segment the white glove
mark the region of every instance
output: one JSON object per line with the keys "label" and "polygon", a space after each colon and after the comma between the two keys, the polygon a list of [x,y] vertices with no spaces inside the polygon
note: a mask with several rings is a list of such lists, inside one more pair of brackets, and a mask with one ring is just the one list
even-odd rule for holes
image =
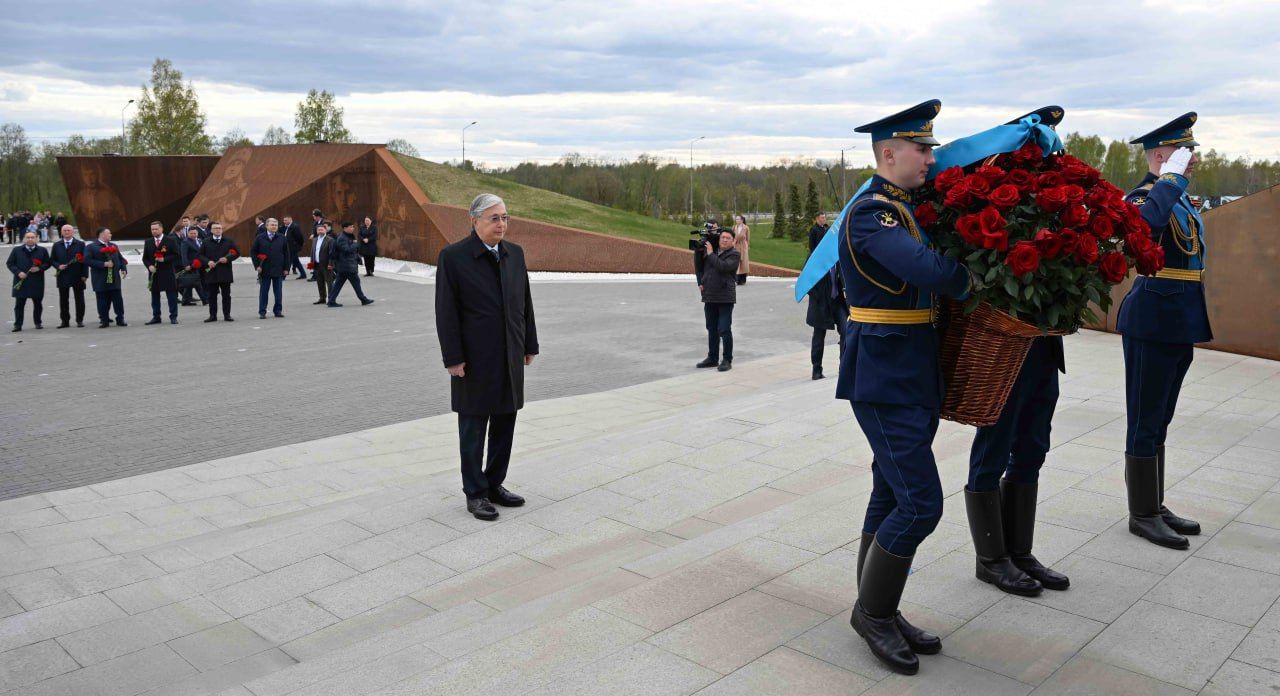
{"label": "white glove", "polygon": [[1181,147],[1175,150],[1161,166],[1160,171],[1160,175],[1171,173],[1179,175],[1184,175],[1192,156],[1192,152],[1189,148]]}

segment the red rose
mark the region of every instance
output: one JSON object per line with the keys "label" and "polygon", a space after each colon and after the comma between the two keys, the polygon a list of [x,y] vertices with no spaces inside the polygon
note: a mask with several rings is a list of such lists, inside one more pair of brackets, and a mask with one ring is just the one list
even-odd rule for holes
{"label": "red rose", "polygon": [[84,260],[84,256],[82,253],[79,253],[75,254],[75,260],[78,262],[83,262]]}
{"label": "red rose", "polygon": [[1136,256],[1135,263],[1138,273],[1144,275],[1153,275],[1164,267],[1164,249],[1160,246],[1153,244],[1151,246],[1141,251]]}
{"label": "red rose", "polygon": [[969,205],[973,198],[972,192],[969,190],[967,180],[962,179],[951,186],[946,192],[943,201],[944,206],[952,208],[963,208]]}
{"label": "red rose", "polygon": [[1023,193],[1029,192],[1035,188],[1036,180],[1036,176],[1023,169],[1014,169],[1008,173],[1004,183],[1016,186]]}
{"label": "red rose", "polygon": [[1100,241],[1110,240],[1115,233],[1112,221],[1104,215],[1095,215],[1089,223],[1089,232]]}
{"label": "red rose", "polygon": [[259,261],[263,261],[267,260],[268,256],[267,254],[261,253],[256,255],[256,257]]}
{"label": "red rose", "polygon": [[1069,203],[1077,205],[1083,203],[1085,193],[1083,188],[1075,184],[1067,184],[1062,187]]}
{"label": "red rose", "polygon": [[1099,250],[1097,240],[1090,235],[1083,234],[1078,236],[1077,243],[1074,249],[1074,258],[1082,265],[1089,265],[1095,263],[1099,257]]}
{"label": "red rose", "polygon": [[120,250],[114,245],[110,245],[102,248],[102,252],[107,255],[116,254]]}
{"label": "red rose", "polygon": [[1126,203],[1126,207],[1122,219],[1122,223],[1126,232],[1130,234],[1140,233],[1145,235],[1149,234],[1150,229],[1148,224],[1137,207]]}
{"label": "red rose", "polygon": [[1034,239],[1038,249],[1046,260],[1055,258],[1061,254],[1063,247],[1062,238],[1057,234],[1047,229],[1040,229],[1036,234]]}
{"label": "red rose", "polygon": [[990,193],[992,186],[990,182],[985,178],[976,174],[965,177],[965,186],[975,197],[984,198]]}
{"label": "red rose", "polygon": [[1040,253],[1034,243],[1029,241],[1018,241],[1009,252],[1005,262],[1014,274],[1019,276],[1036,271],[1040,262]]}
{"label": "red rose", "polygon": [[1124,239],[1124,249],[1130,256],[1137,257],[1155,245],[1148,233],[1144,232],[1127,234]]}
{"label": "red rose", "polygon": [[982,239],[982,248],[995,249],[999,251],[1006,251],[1008,247],[1008,233],[1005,227],[1006,222],[999,210],[992,206],[988,206],[978,214],[978,221]]}
{"label": "red rose", "polygon": [[1012,158],[1015,163],[1022,166],[1038,166],[1044,161],[1044,156],[1042,148],[1033,141],[1029,141],[1016,151],[1012,153]]}
{"label": "red rose", "polygon": [[42,262],[40,259],[36,258],[31,260],[33,268],[34,267],[38,267],[42,266]]}
{"label": "red rose", "polygon": [[1062,187],[1054,187],[1052,188],[1042,188],[1036,195],[1036,204],[1042,210],[1050,213],[1059,211],[1067,204],[1068,200],[1065,192]]}
{"label": "red rose", "polygon": [[1075,249],[1078,243],[1079,234],[1075,231],[1070,229],[1063,229],[1058,232],[1058,236],[1061,242],[1061,249],[1063,254],[1069,254]]}
{"label": "red rose", "polygon": [[192,261],[191,266],[194,269],[198,270],[202,268],[203,264],[200,259],[196,259]]}
{"label": "red rose", "polygon": [[966,243],[974,247],[981,247],[982,243],[982,237],[981,228],[977,214],[968,214],[957,219],[956,224],[956,228],[957,232]]}
{"label": "red rose", "polygon": [[1006,211],[1011,209],[1021,200],[1021,193],[1017,186],[1010,184],[1003,184],[996,187],[987,197],[989,202],[996,207]]}
{"label": "red rose", "polygon": [[940,193],[945,194],[958,183],[966,177],[961,167],[957,166],[953,166],[939,173],[934,180],[934,187]]}
{"label": "red rose", "polygon": [[926,202],[917,207],[914,212],[915,217],[918,223],[923,227],[930,228],[936,224],[939,218],[937,211],[933,204]]}
{"label": "red rose", "polygon": [[1061,221],[1064,226],[1073,227],[1081,227],[1087,224],[1089,219],[1088,212],[1082,205],[1076,204],[1070,204],[1061,212]]}
{"label": "red rose", "polygon": [[1086,163],[1071,155],[1062,155],[1060,163],[1062,175],[1069,182],[1091,185],[1099,179],[1100,174]]}
{"label": "red rose", "polygon": [[999,167],[991,165],[984,165],[979,167],[975,170],[974,174],[983,178],[993,187],[1000,185],[1004,180],[1006,176],[1005,170]]}
{"label": "red rose", "polygon": [[1065,184],[1063,177],[1058,172],[1047,172],[1037,176],[1037,189],[1057,188]]}
{"label": "red rose", "polygon": [[1099,265],[1101,275],[1106,282],[1110,284],[1116,284],[1123,280],[1127,274],[1128,266],[1124,254],[1116,251],[1112,251],[1103,256]]}

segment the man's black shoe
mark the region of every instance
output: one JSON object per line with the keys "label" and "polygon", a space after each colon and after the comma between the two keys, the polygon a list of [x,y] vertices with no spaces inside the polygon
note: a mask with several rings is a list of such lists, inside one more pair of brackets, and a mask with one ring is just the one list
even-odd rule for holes
{"label": "man's black shoe", "polygon": [[100,328],[107,328],[111,326],[110,322],[100,322],[99,327]]}
{"label": "man's black shoe", "polygon": [[158,317],[154,317],[150,320],[146,322],[145,321],[145,325],[154,325],[162,323],[162,320]]}
{"label": "man's black shoe", "polygon": [[217,321],[217,317],[212,316],[205,319],[203,323],[212,323]]}
{"label": "man's black shoe", "polygon": [[819,380],[824,378],[823,370],[821,366],[813,366],[811,380]]}
{"label": "man's black shoe", "polygon": [[16,326],[12,328],[11,332],[21,332],[22,330],[21,326]]}
{"label": "man's black shoe", "polygon": [[344,305],[334,302],[330,302],[325,306],[330,307],[341,307]]}
{"label": "man's black shoe", "polygon": [[179,323],[178,319],[174,318],[173,317],[170,321],[171,325],[175,325],[179,324]]}
{"label": "man's black shoe", "polygon": [[312,304],[317,305],[327,304],[327,300],[318,300]]}
{"label": "man's black shoe", "polygon": [[76,324],[78,328],[84,328],[84,323],[81,321],[77,321]]}
{"label": "man's black shoe", "polygon": [[525,504],[525,498],[512,493],[503,486],[497,486],[489,488],[489,499],[494,504],[506,507],[518,507]]}
{"label": "man's black shoe", "polygon": [[480,498],[467,498],[467,509],[472,515],[478,519],[488,521],[494,520],[498,518],[499,514],[487,498],[482,497]]}
{"label": "man's black shoe", "polygon": [[285,315],[282,313],[274,313],[274,317],[279,318],[284,318]]}
{"label": "man's black shoe", "polygon": [[728,372],[731,368],[731,360],[724,360],[719,363],[717,370],[720,372]]}
{"label": "man's black shoe", "polygon": [[61,322],[56,328],[60,329],[69,327],[69,322]]}
{"label": "man's black shoe", "polygon": [[705,368],[718,367],[719,362],[716,358],[708,357],[694,366],[697,368]]}
{"label": "man's black shoe", "polygon": [[362,306],[366,306],[374,303],[376,301],[373,299],[364,299],[366,300],[361,300],[361,302]]}
{"label": "man's black shoe", "polygon": [[260,318],[265,319],[266,317],[266,313],[264,312],[260,312],[259,314]]}
{"label": "man's black shoe", "polygon": [[121,320],[116,320],[116,325],[120,327],[127,327],[128,325],[127,323]]}
{"label": "man's black shoe", "polygon": [[34,325],[36,330],[41,330],[43,329],[43,325],[38,323]]}

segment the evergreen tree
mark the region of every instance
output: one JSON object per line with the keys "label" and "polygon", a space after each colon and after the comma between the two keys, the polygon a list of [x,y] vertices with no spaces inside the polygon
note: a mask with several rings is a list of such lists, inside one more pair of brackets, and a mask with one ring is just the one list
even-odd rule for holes
{"label": "evergreen tree", "polygon": [[128,154],[174,155],[211,153],[213,146],[212,138],[205,132],[206,118],[200,108],[194,88],[190,82],[184,84],[182,72],[173,67],[172,61],[157,58],[153,65],[150,87],[144,85],[139,99],[135,118],[131,121],[129,131]]}
{"label": "evergreen tree", "polygon": [[786,215],[781,191],[775,191],[774,200],[774,215],[772,229],[769,238],[783,238],[787,232],[787,226]]}
{"label": "evergreen tree", "polygon": [[348,143],[353,141],[353,136],[346,128],[343,121],[344,110],[337,105],[334,94],[328,91],[318,91],[313,88],[297,106],[295,117],[295,141],[299,143],[310,143],[321,139],[330,143]]}
{"label": "evergreen tree", "polygon": [[788,204],[789,210],[787,231],[789,238],[793,241],[799,241],[805,233],[805,227],[798,185],[794,184],[789,184],[789,195]]}
{"label": "evergreen tree", "polygon": [[[811,225],[821,210],[817,186],[811,178],[808,183],[805,202],[804,225]],[[807,230],[806,228],[802,233],[802,238]]]}

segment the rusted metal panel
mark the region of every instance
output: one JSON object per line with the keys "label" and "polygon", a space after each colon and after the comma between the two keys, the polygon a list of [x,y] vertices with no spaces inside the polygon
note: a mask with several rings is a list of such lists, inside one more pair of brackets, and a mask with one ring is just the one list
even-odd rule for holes
{"label": "rusted metal panel", "polygon": [[218,164],[219,156],[68,156],[57,158],[60,173],[66,188],[76,222],[82,234],[90,238],[99,226],[109,226],[118,239],[144,237],[152,220],[161,219],[168,227],[192,199]]}

